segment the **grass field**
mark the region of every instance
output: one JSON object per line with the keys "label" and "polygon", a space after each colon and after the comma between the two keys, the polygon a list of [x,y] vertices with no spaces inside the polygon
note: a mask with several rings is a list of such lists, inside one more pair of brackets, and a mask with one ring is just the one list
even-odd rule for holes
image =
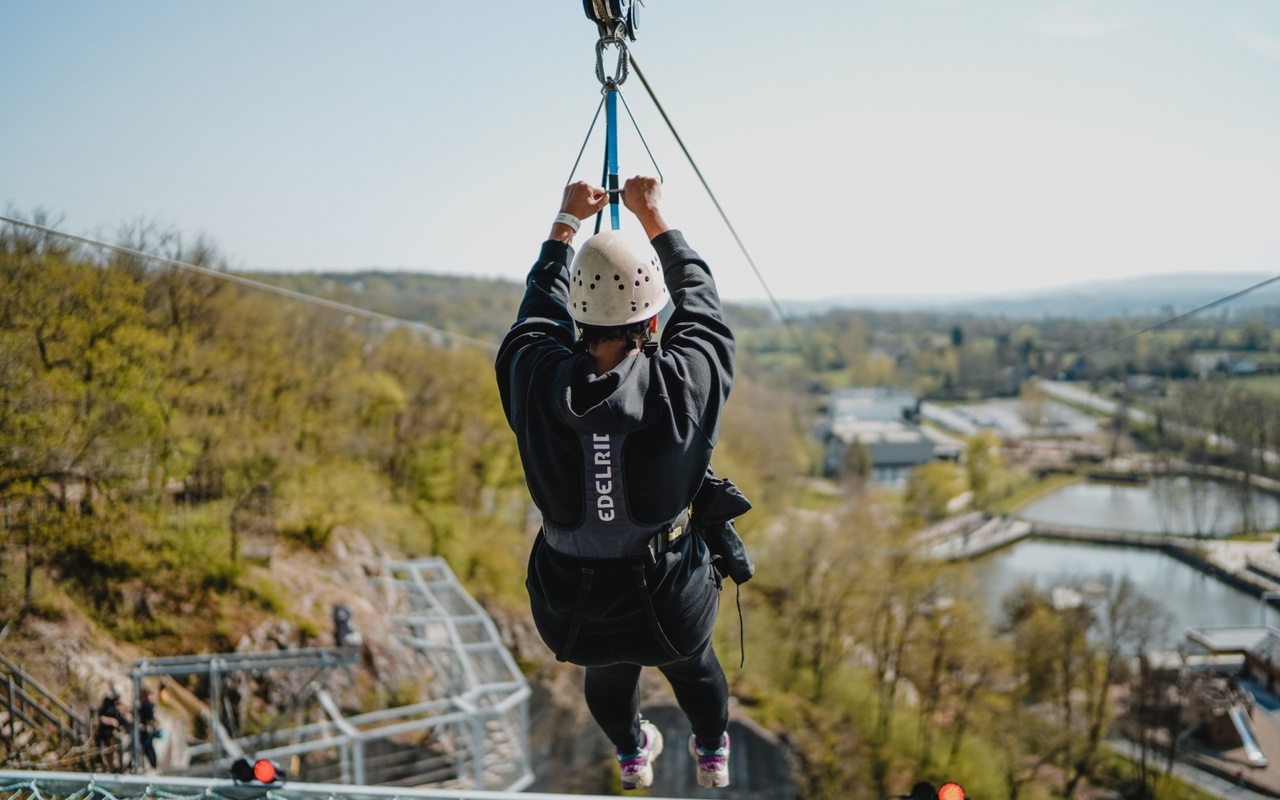
{"label": "grass field", "polygon": [[1042,496],[1082,480],[1079,476],[1072,474],[1057,474],[1024,488],[1014,494],[1002,499],[994,504],[991,510],[995,514],[1006,515],[1016,513],[1021,507]]}
{"label": "grass field", "polygon": [[1280,399],[1280,376],[1263,376],[1259,377],[1238,378],[1233,380],[1231,385],[1250,390],[1266,396]]}

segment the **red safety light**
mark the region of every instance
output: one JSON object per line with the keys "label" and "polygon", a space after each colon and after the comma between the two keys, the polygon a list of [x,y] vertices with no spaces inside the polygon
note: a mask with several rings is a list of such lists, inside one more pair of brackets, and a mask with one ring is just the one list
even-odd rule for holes
{"label": "red safety light", "polygon": [[937,790],[937,796],[938,800],[966,800],[966,795],[965,791],[960,784],[953,782],[946,782]]}
{"label": "red safety light", "polygon": [[280,782],[280,767],[272,761],[264,759],[255,760],[251,765],[247,759],[241,758],[232,765],[231,772],[233,779],[239,783],[251,783],[274,784]]}
{"label": "red safety light", "polygon": [[[273,762],[263,759],[255,762],[253,766],[253,773],[254,779],[262,783],[272,783],[276,782],[278,775],[277,767]],[[961,792],[961,797],[954,800],[963,800],[963,792]],[[946,798],[942,800],[952,800],[952,798]]]}

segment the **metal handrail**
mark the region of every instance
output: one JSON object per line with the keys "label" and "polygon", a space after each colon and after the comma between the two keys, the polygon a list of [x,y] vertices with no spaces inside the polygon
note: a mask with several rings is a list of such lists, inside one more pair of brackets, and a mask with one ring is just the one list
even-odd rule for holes
{"label": "metal handrail", "polygon": [[606,800],[601,797],[576,794],[536,793],[458,789],[430,789],[395,786],[355,786],[342,784],[289,782],[268,787],[204,778],[0,770],[0,793],[14,800],[62,800],[74,794],[84,800],[140,800],[165,796],[181,800],[243,800],[269,797],[273,800]]}
{"label": "metal handrail", "polygon": [[74,733],[88,736],[88,719],[80,717],[74,710],[62,701],[52,692],[46,689],[39,681],[23,672],[22,667],[0,654],[0,667],[2,667],[17,679],[17,683],[20,689],[25,689],[28,685],[62,712],[67,715]]}
{"label": "metal handrail", "polygon": [[10,677],[6,682],[0,682],[0,689],[5,690],[5,704],[10,713],[20,719],[28,726],[34,727],[38,724],[35,719],[26,715],[19,707],[19,700],[24,708],[33,712],[39,717],[56,727],[59,735],[74,739],[76,735],[75,731],[56,715],[43,706]]}

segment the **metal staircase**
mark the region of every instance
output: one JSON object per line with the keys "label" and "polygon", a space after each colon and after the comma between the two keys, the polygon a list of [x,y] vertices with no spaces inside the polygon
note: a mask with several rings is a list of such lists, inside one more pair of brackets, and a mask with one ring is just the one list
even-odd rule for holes
{"label": "metal staircase", "polygon": [[[331,669],[352,667],[359,659],[360,649],[353,647],[143,659],[135,662],[131,675],[136,699],[145,680],[200,676],[209,690],[208,702],[196,699],[209,731],[208,741],[188,743],[184,780],[228,775],[231,761],[246,755],[299,765],[297,778],[355,785],[434,786],[463,791],[518,792],[533,782],[528,739],[530,689],[489,616],[467,592],[441,558],[384,562],[379,582],[385,589],[382,606],[400,631],[399,638],[423,659],[430,682],[432,700],[347,717],[319,678]],[[27,731],[40,727],[46,736],[77,746],[89,740],[90,724],[8,661],[0,657],[0,711],[8,710],[0,743],[12,742],[10,754],[26,747],[21,758],[0,759],[0,768],[63,769],[76,762],[44,758],[30,750]],[[253,673],[310,669],[315,677],[296,701],[319,705],[321,721],[257,735],[238,736],[226,725],[219,694],[223,676],[238,672]],[[124,769],[137,770],[142,763],[136,727]]]}

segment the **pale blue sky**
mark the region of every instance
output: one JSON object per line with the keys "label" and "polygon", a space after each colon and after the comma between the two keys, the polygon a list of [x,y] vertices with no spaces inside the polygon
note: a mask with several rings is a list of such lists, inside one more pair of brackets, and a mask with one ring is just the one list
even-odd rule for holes
{"label": "pale blue sky", "polygon": [[[996,291],[1163,271],[1280,271],[1280,4],[1272,0],[1123,0],[1068,2],[1017,0],[838,0],[786,3],[769,0],[649,0],[633,51],[778,296],[790,299],[865,293]],[[40,206],[62,216],[71,232],[110,235],[120,224],[144,218],[212,239],[237,268],[286,270],[385,267],[522,279],[557,209],[559,193],[599,98],[593,67],[595,32],[577,0],[326,1],[0,0],[0,203],[24,213]],[[634,75],[623,90],[665,174],[668,217],[711,262],[727,298],[763,295]],[[623,175],[652,171],[638,141],[626,133],[620,154]],[[598,180],[602,145],[597,132],[579,175]]]}

